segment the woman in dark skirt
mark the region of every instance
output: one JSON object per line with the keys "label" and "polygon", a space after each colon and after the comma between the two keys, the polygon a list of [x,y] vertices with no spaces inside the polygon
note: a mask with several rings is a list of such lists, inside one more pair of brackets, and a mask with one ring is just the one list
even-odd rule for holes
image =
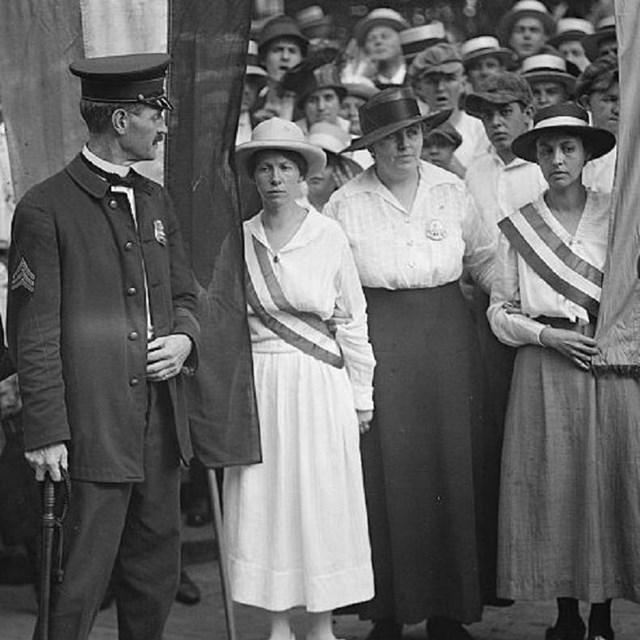
{"label": "woman in dark skirt", "polygon": [[[613,640],[609,607],[613,597],[638,597],[637,588],[625,583],[616,567],[620,566],[620,551],[610,533],[626,510],[612,486],[607,490],[609,467],[605,464],[620,446],[615,427],[597,424],[595,379],[590,371],[591,358],[597,353],[594,331],[597,319],[610,220],[609,196],[586,189],[581,181],[584,164],[611,151],[616,139],[609,131],[588,126],[588,114],[577,105],[563,104],[540,110],[534,118],[534,128],[516,139],[511,147],[517,156],[539,165],[550,188],[536,200],[499,222],[502,234],[496,261],[496,273],[488,315],[493,331],[502,342],[518,348],[505,426],[501,480],[498,577],[499,596],[535,600],[557,599],[558,619],[546,632],[546,640],[583,640],[586,630],[578,609],[578,599],[592,603],[588,627],[588,640]],[[607,504],[617,504],[622,509],[612,522]],[[631,583],[638,584],[639,566]],[[629,483],[622,477],[617,490]]]}
{"label": "woman in dark skirt", "polygon": [[457,640],[471,637],[461,624],[480,620],[482,610],[476,532],[472,431],[474,418],[471,368],[472,334],[471,318],[460,292],[458,281],[465,265],[487,291],[490,287],[493,250],[490,234],[483,228],[462,182],[453,174],[420,160],[424,130],[442,123],[449,113],[421,117],[413,93],[403,88],[387,88],[372,98],[359,110],[363,134],[348,150],[368,148],[375,164],[333,194],[323,211],[339,222],[347,234],[367,299],[370,337],[377,363],[374,381],[376,412],[372,427],[361,443],[375,579],[376,598],[359,608],[361,616],[375,621],[369,639],[390,640],[401,638],[402,626],[427,619],[430,640]]}

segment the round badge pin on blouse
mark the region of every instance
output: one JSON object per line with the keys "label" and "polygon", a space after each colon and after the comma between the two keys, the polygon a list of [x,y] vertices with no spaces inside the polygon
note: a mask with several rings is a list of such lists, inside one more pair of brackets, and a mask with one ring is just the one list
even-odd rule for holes
{"label": "round badge pin on blouse", "polygon": [[441,219],[432,219],[427,226],[426,232],[426,237],[431,240],[438,241],[445,239],[447,235],[447,231],[445,226]]}

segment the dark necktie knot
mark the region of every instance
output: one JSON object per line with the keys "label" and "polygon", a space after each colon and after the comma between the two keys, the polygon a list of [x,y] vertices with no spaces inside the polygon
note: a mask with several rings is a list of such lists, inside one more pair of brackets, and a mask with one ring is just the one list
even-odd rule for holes
{"label": "dark necktie knot", "polygon": [[131,188],[135,188],[139,182],[137,180],[138,176],[134,170],[130,170],[128,174],[124,177],[114,173],[106,173],[105,177],[111,186],[122,186]]}

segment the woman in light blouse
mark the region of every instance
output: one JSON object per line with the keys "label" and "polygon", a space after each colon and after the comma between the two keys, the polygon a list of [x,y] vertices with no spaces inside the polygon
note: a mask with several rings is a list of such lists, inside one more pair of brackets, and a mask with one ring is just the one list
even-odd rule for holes
{"label": "woman in light blouse", "polygon": [[359,110],[363,134],[348,150],[369,148],[375,164],[334,193],[322,212],[337,220],[347,234],[367,300],[370,337],[377,363],[374,385],[376,413],[370,432],[363,437],[361,445],[376,587],[376,598],[359,609],[360,616],[375,621],[369,639],[394,640],[401,638],[402,626],[427,619],[430,640],[453,640],[471,637],[461,624],[479,620],[482,611],[478,571],[472,447],[471,320],[457,283],[465,265],[488,291],[491,282],[493,250],[490,232],[483,228],[462,182],[452,174],[420,159],[424,128],[438,126],[450,113],[421,116],[411,90],[391,87],[374,96]]}
{"label": "woman in light blouse", "polygon": [[[578,610],[578,599],[592,603],[588,631],[589,640],[613,640],[609,610],[612,597],[631,597],[638,582],[638,567],[630,582],[618,573],[624,545],[613,543],[609,504],[616,504],[616,518],[629,509],[613,490],[602,492],[608,481],[602,477],[604,460],[614,456],[619,446],[614,426],[600,432],[595,417],[595,381],[589,369],[592,356],[597,353],[594,331],[598,312],[610,221],[609,196],[585,188],[582,181],[584,164],[609,152],[615,145],[615,136],[606,130],[588,126],[588,114],[575,104],[562,104],[539,110],[534,119],[534,128],[515,139],[511,147],[516,156],[539,165],[549,187],[539,198],[498,223],[502,231],[496,263],[496,274],[488,315],[493,331],[502,342],[518,348],[505,425],[500,498],[498,593],[506,598],[542,600],[557,598],[558,616],[555,625],[546,631],[546,640],[582,640],[586,630]],[[628,483],[621,471],[617,491]]]}

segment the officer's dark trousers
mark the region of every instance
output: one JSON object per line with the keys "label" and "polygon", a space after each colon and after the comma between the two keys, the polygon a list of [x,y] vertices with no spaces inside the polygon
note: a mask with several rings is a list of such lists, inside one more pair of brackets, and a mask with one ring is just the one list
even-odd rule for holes
{"label": "officer's dark trousers", "polygon": [[65,522],[64,582],[52,592],[50,640],[87,640],[112,572],[115,578],[119,640],[161,640],[163,629],[177,590],[180,560],[179,457],[166,385],[150,383],[148,415],[144,447],[144,483],[107,483],[73,482],[70,509]]}

